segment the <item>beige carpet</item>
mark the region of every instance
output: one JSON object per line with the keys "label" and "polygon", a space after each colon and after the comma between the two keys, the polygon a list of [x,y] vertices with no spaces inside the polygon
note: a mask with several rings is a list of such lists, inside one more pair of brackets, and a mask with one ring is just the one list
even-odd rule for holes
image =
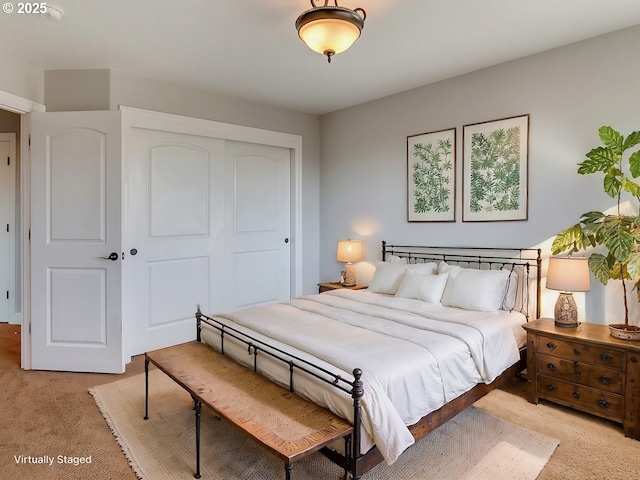
{"label": "beige carpet", "polygon": [[[535,479],[557,447],[559,440],[517,426],[488,414],[477,408],[472,406],[407,450],[392,466],[381,464],[364,476],[365,480],[450,480],[473,479],[500,480]],[[195,466],[194,414],[190,396],[161,372],[155,369],[150,372],[150,420],[144,421],[144,375],[139,375],[109,384],[92,388],[90,392],[138,477],[151,480],[176,479],[192,479]],[[207,479],[244,479],[267,480],[284,478],[283,464],[264,449],[242,435],[223,421],[215,419],[209,409],[204,408],[202,420],[202,478]],[[294,465],[293,478],[303,480],[341,478],[342,470],[317,452]]]}

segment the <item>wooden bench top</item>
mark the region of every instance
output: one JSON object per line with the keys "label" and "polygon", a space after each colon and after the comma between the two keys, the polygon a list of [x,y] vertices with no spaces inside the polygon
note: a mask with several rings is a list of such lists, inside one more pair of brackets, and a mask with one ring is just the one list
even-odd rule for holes
{"label": "wooden bench top", "polygon": [[343,438],[352,433],[352,425],[329,411],[302,398],[221,354],[210,347],[199,342],[191,342],[145,353],[146,358],[185,389],[218,414],[254,438],[289,464],[327,445],[337,439]]}

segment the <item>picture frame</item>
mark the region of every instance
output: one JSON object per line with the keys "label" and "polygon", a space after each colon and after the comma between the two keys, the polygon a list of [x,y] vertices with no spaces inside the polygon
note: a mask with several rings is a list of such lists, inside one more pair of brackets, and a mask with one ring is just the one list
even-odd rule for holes
{"label": "picture frame", "polygon": [[463,201],[462,222],[501,221],[516,221],[528,219],[528,160],[529,114],[466,125],[463,126]]}
{"label": "picture frame", "polygon": [[455,222],[456,182],[456,128],[448,129],[413,135],[407,137],[407,152],[408,222]]}

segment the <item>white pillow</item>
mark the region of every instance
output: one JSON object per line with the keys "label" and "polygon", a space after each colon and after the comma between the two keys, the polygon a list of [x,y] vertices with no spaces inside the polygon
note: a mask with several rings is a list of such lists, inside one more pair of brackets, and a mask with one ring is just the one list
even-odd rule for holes
{"label": "white pillow", "polygon": [[449,277],[440,302],[444,305],[472,310],[495,312],[501,308],[506,291],[509,272],[505,270],[487,270],[471,269],[448,265],[443,263],[439,265],[438,273],[448,273]]}
{"label": "white pillow", "polygon": [[401,283],[405,271],[409,270],[420,273],[429,274],[435,274],[437,271],[437,265],[431,262],[411,265],[396,263],[378,262],[375,272],[368,288],[369,291],[395,295]]}
{"label": "white pillow", "polygon": [[406,257],[402,257],[391,254],[386,257],[386,261],[389,263],[407,264],[408,262]]}
{"label": "white pillow", "polygon": [[413,270],[408,269],[405,273],[396,294],[397,297],[416,299],[431,303],[439,304],[447,281],[448,273],[438,274],[427,274],[419,273]]}
{"label": "white pillow", "polygon": [[376,293],[395,294],[402,280],[407,265],[398,263],[394,263],[378,262],[374,275],[369,285],[368,290]]}
{"label": "white pillow", "polygon": [[432,262],[428,262],[424,263],[419,263],[406,265],[406,268],[415,272],[434,275],[438,273],[438,267],[436,263]]}

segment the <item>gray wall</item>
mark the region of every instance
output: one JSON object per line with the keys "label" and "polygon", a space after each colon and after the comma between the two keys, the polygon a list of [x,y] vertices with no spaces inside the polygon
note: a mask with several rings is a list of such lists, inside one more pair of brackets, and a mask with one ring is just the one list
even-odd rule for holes
{"label": "gray wall", "polygon": [[[326,115],[321,117],[320,224],[320,279],[326,281],[338,278],[342,265],[335,261],[336,242],[344,237],[364,240],[365,261],[357,265],[359,283],[367,283],[372,273],[374,262],[380,258],[380,242],[468,246],[542,246],[547,257],[554,236],[564,228],[577,222],[580,214],[590,210],[602,210],[613,206],[614,201],[602,192],[602,177],[577,175],[577,165],[590,149],[600,144],[597,131],[601,125],[611,125],[625,134],[640,129],[638,80],[640,76],[640,25],[628,29],[392,96]],[[529,160],[529,212],[527,221],[471,223],[461,221],[462,125],[530,113]],[[457,210],[455,223],[409,223],[407,219],[406,136],[457,127]],[[605,290],[592,279],[592,291],[586,295],[586,320],[600,323],[620,321],[621,296]],[[543,297],[545,314],[551,314],[557,293],[552,293],[550,302]]]}
{"label": "gray wall", "polygon": [[44,103],[44,68],[30,64],[10,54],[6,50],[0,50],[0,66],[2,64],[0,78],[0,91],[6,92],[41,104]]}

